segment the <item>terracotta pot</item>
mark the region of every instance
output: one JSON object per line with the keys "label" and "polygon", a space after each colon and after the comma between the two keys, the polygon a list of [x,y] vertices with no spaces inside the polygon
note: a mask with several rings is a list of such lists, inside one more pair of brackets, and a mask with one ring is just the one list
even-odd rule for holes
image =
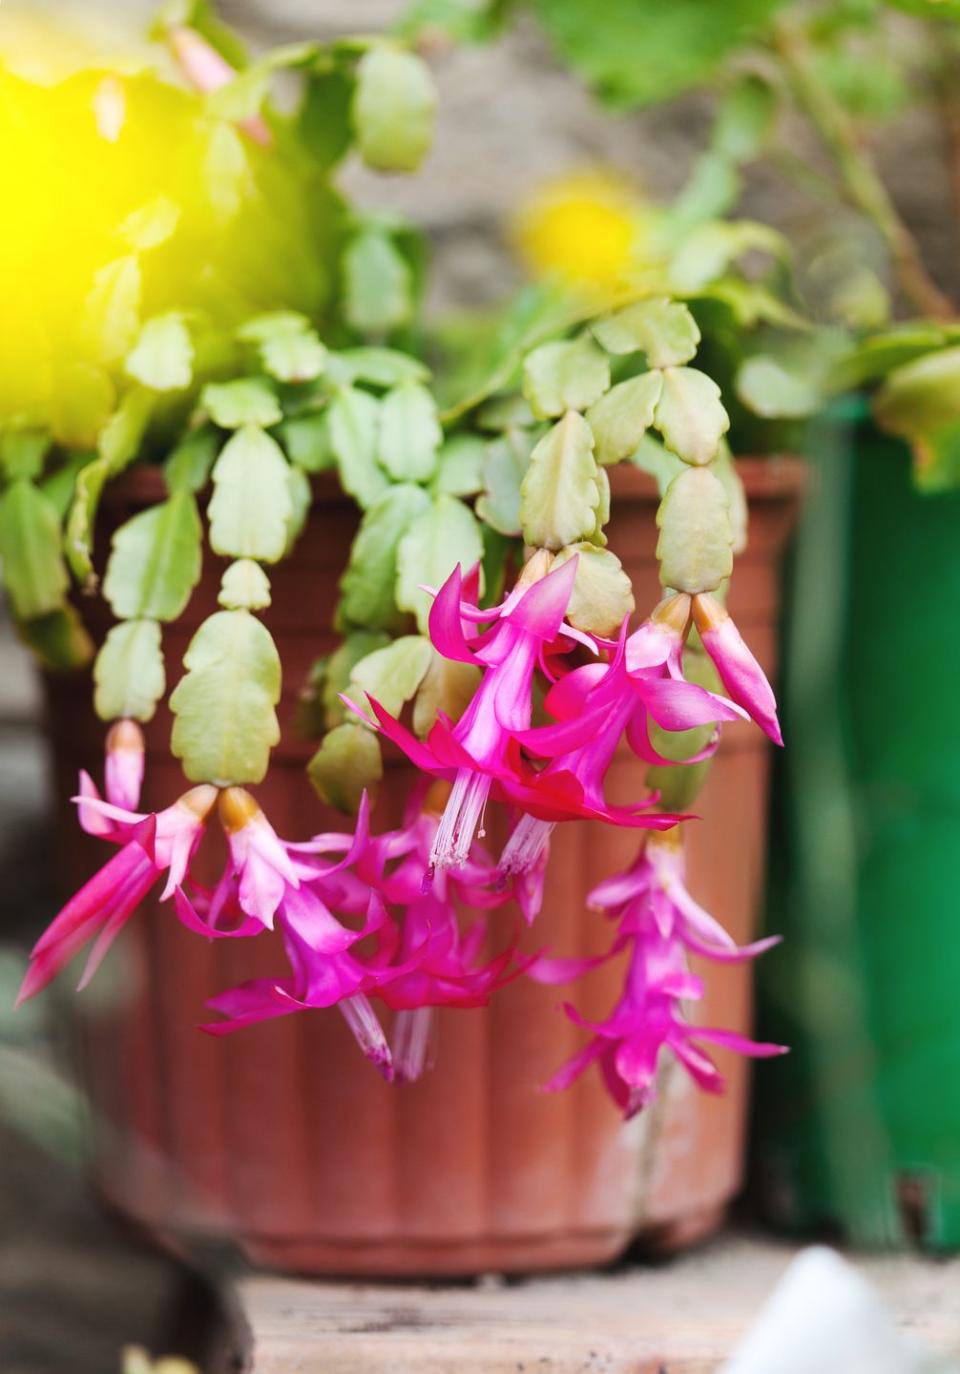
{"label": "terracotta pot", "polygon": [[[205,945],[154,904],[139,915],[82,1001],[85,1073],[100,1129],[97,1183],[109,1202],[163,1238],[233,1238],[256,1263],[305,1272],[359,1275],[448,1275],[570,1267],[609,1261],[639,1233],[663,1249],[708,1235],[740,1185],[747,1088],[746,1063],[719,1053],[729,1086],[723,1098],[702,1096],[679,1074],[669,1075],[657,1107],[624,1125],[593,1074],[564,1094],[546,1095],[537,1088],[582,1042],[583,1034],[557,1010],[563,994],[520,980],[499,994],[489,1010],[440,1014],[436,1067],[414,1086],[388,1087],[362,1059],[336,1013],[303,1014],[215,1041],[195,1031],[206,997],[245,978],[279,970],[275,943],[266,939]],[[279,644],[285,669],[284,737],[259,796],[278,831],[294,838],[339,824],[318,805],[301,767],[311,748],[289,728],[297,690],[312,659],[330,645],[329,617],[356,518],[351,507],[332,490],[321,496],[293,560],[273,570],[274,604],[266,618]],[[738,724],[727,730],[702,800],[703,823],[690,824],[690,883],[696,897],[723,919],[738,942],[752,936],[762,880],[768,757],[760,731]],[[794,514],[803,470],[797,462],[742,462],[752,513],[750,548],[737,564],[730,607],[766,669],[773,667],[780,553]],[[632,859],[637,837],[595,824],[564,825],[555,841],[543,911],[531,938],[569,956],[603,949],[610,931],[583,906],[588,888]],[[610,540],[632,576],[641,608],[657,599],[653,486],[641,473],[618,474]],[[103,730],[91,717],[86,683],[59,681],[48,684],[59,797],[69,797],[81,764],[99,772]],[[701,1015],[710,1022],[746,1031],[751,1017],[750,970],[713,968]],[[182,788],[181,776],[167,749],[169,718],[164,710],[148,731],[147,807],[167,805]],[[192,630],[213,607],[220,572],[212,559],[186,617],[165,631],[167,661],[174,673]],[[71,884],[84,877],[103,852],[81,836],[65,802],[62,829]],[[620,968],[605,968],[588,978],[576,999],[589,1015],[601,1013],[616,997]],[[398,821],[411,773],[399,762],[388,768],[377,821]],[[642,792],[644,767],[625,754],[611,767],[610,795],[621,803]],[[146,475],[127,484],[112,518],[123,519],[144,500]]]}

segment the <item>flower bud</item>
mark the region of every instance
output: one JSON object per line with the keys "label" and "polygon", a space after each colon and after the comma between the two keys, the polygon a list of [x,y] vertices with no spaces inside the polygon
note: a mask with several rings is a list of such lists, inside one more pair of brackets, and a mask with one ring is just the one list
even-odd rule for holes
{"label": "flower bud", "polygon": [[733,701],[743,707],[774,742],[782,746],[783,740],[777,716],[775,696],[762,669],[742,638],[734,622],[725,608],[716,598],[708,594],[699,594],[693,597],[693,616],[705,650],[713,661],[725,689]]}

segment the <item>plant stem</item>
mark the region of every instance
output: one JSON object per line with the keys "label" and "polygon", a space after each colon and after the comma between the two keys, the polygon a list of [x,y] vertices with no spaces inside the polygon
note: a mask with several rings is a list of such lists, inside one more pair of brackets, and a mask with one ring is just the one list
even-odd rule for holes
{"label": "plant stem", "polygon": [[921,313],[939,319],[951,319],[956,313],[953,304],[932,279],[923,262],[917,242],[901,217],[858,134],[856,127],[819,74],[809,40],[801,28],[787,19],[775,25],[773,37],[774,48],[786,72],[798,103],[806,114],[833,160],[848,197],[876,226],[890,250],[899,284],[905,296]]}

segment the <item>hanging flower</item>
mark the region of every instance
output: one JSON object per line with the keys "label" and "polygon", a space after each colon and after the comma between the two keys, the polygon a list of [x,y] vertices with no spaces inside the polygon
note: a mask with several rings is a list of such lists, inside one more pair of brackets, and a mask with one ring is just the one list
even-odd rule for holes
{"label": "hanging flower", "polygon": [[391,974],[382,981],[378,994],[384,1003],[397,1011],[433,1006],[477,1007],[488,1003],[493,992],[517,974],[509,968],[516,949],[516,937],[496,956],[485,963],[481,958],[487,934],[487,922],[481,915],[462,933],[457,907],[478,913],[503,905],[513,894],[496,880],[496,868],[490,856],[475,842],[465,862],[458,869],[438,870],[431,879],[430,866],[441,818],[428,803],[421,810],[415,797],[407,826],[373,840],[358,865],[358,873],[371,883],[388,906],[398,908],[400,937]]}
{"label": "hanging flower", "polygon": [[[453,785],[431,852],[431,870],[465,864],[475,836],[483,833],[482,817],[494,783],[516,778],[520,760],[516,737],[531,725],[533,677],[539,662],[562,635],[568,646],[586,637],[563,623],[576,572],[576,557],[548,572],[550,555],[540,550],[526,565],[516,586],[500,607],[485,610],[462,601],[462,575],[459,565],[436,596],[430,617],[431,642],[445,658],[480,665],[486,672],[469,706],[455,726],[441,715],[425,742],[420,742],[371,697],[371,705],[381,730],[425,773],[452,779]],[[489,630],[470,642],[463,631],[463,622],[493,622]]]}
{"label": "hanging flower", "polygon": [[[703,998],[703,981],[687,969],[687,950],[720,962],[736,962],[752,958],[778,942],[775,937],[738,948],[718,922],[695,903],[684,886],[682,848],[672,836],[650,836],[630,869],[600,884],[590,895],[590,903],[619,921],[619,930],[609,956],[629,951],[623,994],[608,1018],[600,1022],[587,1021],[570,1005],[564,1009],[572,1021],[594,1032],[590,1041],[546,1085],[549,1091],[566,1088],[591,1064],[597,1063],[611,1096],[628,1118],[654,1100],[661,1051],[668,1050],[703,1090],[722,1092],[725,1083],[702,1044],[714,1044],[753,1057],[768,1057],[786,1052],[783,1046],[753,1041],[740,1033],[690,1024],[683,1004]],[[597,962],[543,960],[530,969],[531,976],[545,983],[568,981]]]}
{"label": "hanging flower", "polygon": [[[602,783],[623,737],[637,754],[648,763],[666,763],[650,743],[649,720],[666,730],[679,731],[744,717],[744,712],[733,703],[683,678],[681,656],[689,614],[689,597],[677,596],[663,602],[634,634],[627,637],[625,624],[610,664],[586,664],[560,679],[546,696],[545,707],[558,723],[521,732],[517,737],[526,750],[549,759],[547,766],[531,778],[506,784],[505,791],[524,811],[504,850],[499,867],[504,874],[519,874],[536,866],[544,858],[555,821],[584,816],[620,825],[659,830],[670,829],[682,817],[648,810],[658,799],[653,795],[624,808],[607,804]],[[706,748],[689,761],[696,762],[712,753],[719,739],[716,734]]]}
{"label": "hanging flower", "polygon": [[[291,971],[289,976],[248,981],[213,998],[207,1005],[226,1019],[202,1026],[209,1034],[222,1035],[270,1019],[312,1008],[338,1007],[365,1055],[389,1078],[392,1072],[388,1043],[366,994],[378,984],[377,968],[356,956],[353,947],[388,924],[387,914],[376,894],[363,884],[345,881],[345,871],[369,843],[368,802],[363,799],[354,835],[322,835],[298,845],[282,841],[251,794],[238,786],[222,791],[219,810],[231,855],[215,892],[190,899],[184,890],[177,892],[177,913],[187,927],[210,938],[242,938],[277,927]],[[364,922],[357,930],[344,925],[328,903],[337,904],[342,914],[362,915]],[[345,851],[341,861],[325,867],[314,862],[312,857],[335,849]]]}
{"label": "hanging flower", "polygon": [[705,650],[713,661],[724,687],[734,701],[743,707],[775,744],[782,745],[783,739],[777,715],[775,695],[761,667],[741,636],[734,622],[725,608],[714,596],[700,593],[693,598],[693,616]]}
{"label": "hanging flower", "polygon": [[85,944],[95,940],[78,987],[86,987],[114,940],[165,872],[168,879],[160,900],[166,900],[183,882],[191,860],[201,840],[208,815],[217,798],[217,788],[207,785],[193,788],[160,813],[139,814],[101,800],[92,781],[83,774],[78,802],[81,823],[88,832],[121,845],[121,850],[98,871],[64,907],[32,949],[30,963],[18,997],[18,1005],[46,987]]}

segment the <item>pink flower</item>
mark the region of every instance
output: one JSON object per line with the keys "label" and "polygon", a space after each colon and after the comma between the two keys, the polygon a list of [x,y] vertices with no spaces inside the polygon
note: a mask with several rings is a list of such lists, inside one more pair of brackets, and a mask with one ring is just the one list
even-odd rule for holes
{"label": "pink flower", "polygon": [[[687,949],[723,963],[753,958],[777,942],[774,937],[738,949],[722,927],[690,898],[683,881],[682,849],[672,837],[648,836],[633,867],[599,885],[588,900],[619,921],[619,930],[610,955],[629,950],[627,973],[622,996],[610,1016],[600,1023],[588,1022],[571,1006],[565,1008],[571,1020],[595,1032],[586,1046],[555,1074],[547,1085],[548,1091],[565,1088],[593,1063],[597,1064],[612,1097],[629,1118],[654,1099],[661,1051],[670,1051],[702,1089],[713,1092],[723,1091],[723,1080],[702,1044],[716,1044],[753,1057],[768,1057],[786,1052],[783,1046],[756,1042],[738,1033],[689,1024],[682,1004],[702,998],[703,981],[687,970]],[[596,962],[541,959],[529,972],[538,982],[561,983],[579,975]]]}
{"label": "pink flower", "polygon": [[[195,30],[178,24],[169,30],[168,37],[176,58],[184,74],[195,89],[201,93],[211,93],[230,83],[237,75],[235,70],[210,43]],[[239,126],[255,141],[268,147],[272,141],[271,132],[262,117],[255,115],[239,122]]]}
{"label": "pink flower", "polygon": [[30,964],[18,997],[18,1005],[48,985],[82,947],[96,937],[78,987],[85,988],[124,925],[166,871],[168,880],[161,899],[168,897],[182,882],[203,833],[207,816],[217,798],[217,788],[209,786],[194,787],[166,810],[148,815],[137,814],[100,800],[88,777],[78,799],[81,819],[88,829],[121,845],[121,849],[64,907],[31,951]]}
{"label": "pink flower", "polygon": [[477,913],[504,904],[512,894],[502,884],[495,885],[496,870],[490,857],[476,843],[459,869],[440,870],[430,879],[430,863],[440,821],[432,809],[417,810],[415,799],[412,818],[405,827],[374,839],[358,864],[358,873],[371,883],[388,906],[399,910],[399,939],[391,967],[381,967],[384,976],[376,994],[388,1006],[400,1012],[431,1006],[479,1007],[488,1003],[493,992],[518,973],[510,967],[516,948],[516,935],[499,954],[484,963],[482,956],[488,925],[482,916],[462,933],[457,908]]}
{"label": "pink flower", "polygon": [[[545,855],[554,822],[580,816],[633,827],[662,830],[672,828],[683,817],[646,810],[657,801],[655,796],[640,799],[630,807],[612,807],[604,800],[603,780],[623,737],[646,762],[667,763],[653,748],[649,735],[650,718],[665,730],[676,731],[743,717],[740,708],[682,677],[681,656],[689,613],[689,597],[679,596],[663,602],[635,633],[627,638],[625,625],[611,663],[583,665],[558,681],[546,696],[545,708],[559,723],[520,732],[517,737],[525,749],[551,760],[540,773],[503,784],[505,792],[528,813],[521,817],[501,856],[501,873],[519,874],[537,866]],[[689,761],[695,762],[715,750],[717,735],[706,749]]]}
{"label": "pink flower", "polygon": [[775,744],[782,745],[783,741],[777,715],[775,696],[762,669],[742,638],[735,624],[723,605],[710,594],[698,594],[693,599],[693,616],[705,649],[713,661],[729,696],[743,707]]}
{"label": "pink flower", "polygon": [[[264,1020],[308,1009],[338,1006],[364,1052],[389,1078],[391,1072],[389,1048],[366,994],[378,981],[378,973],[353,953],[354,945],[383,929],[388,920],[381,902],[366,886],[345,881],[345,870],[368,844],[368,805],[364,797],[355,835],[323,836],[299,845],[282,842],[251,794],[241,787],[229,787],[220,794],[220,814],[230,850],[230,860],[213,894],[201,894],[200,911],[182,890],[177,893],[177,912],[183,924],[211,938],[241,938],[277,926],[291,970],[290,977],[253,980],[213,998],[208,1005],[227,1019],[201,1027],[212,1035],[223,1035]],[[342,904],[352,914],[363,913],[366,922],[357,930],[347,927],[334,914],[325,898]],[[343,859],[327,868],[316,864],[311,856],[336,848],[346,851]],[[225,929],[219,922],[225,913],[231,922]]]}
{"label": "pink flower", "polygon": [[[585,637],[563,623],[576,572],[576,557],[548,573],[549,555],[541,551],[528,562],[516,586],[500,607],[482,610],[462,602],[462,577],[459,564],[436,596],[430,618],[430,635],[435,647],[445,658],[477,664],[486,670],[469,706],[455,726],[442,715],[423,744],[371,699],[371,705],[381,730],[424,772],[453,779],[453,788],[439,825],[431,855],[431,870],[465,864],[476,833],[483,834],[483,814],[494,784],[515,777],[520,759],[515,737],[530,726],[534,670],[561,635],[571,643]],[[471,642],[464,633],[463,622],[494,622],[489,629]]]}

